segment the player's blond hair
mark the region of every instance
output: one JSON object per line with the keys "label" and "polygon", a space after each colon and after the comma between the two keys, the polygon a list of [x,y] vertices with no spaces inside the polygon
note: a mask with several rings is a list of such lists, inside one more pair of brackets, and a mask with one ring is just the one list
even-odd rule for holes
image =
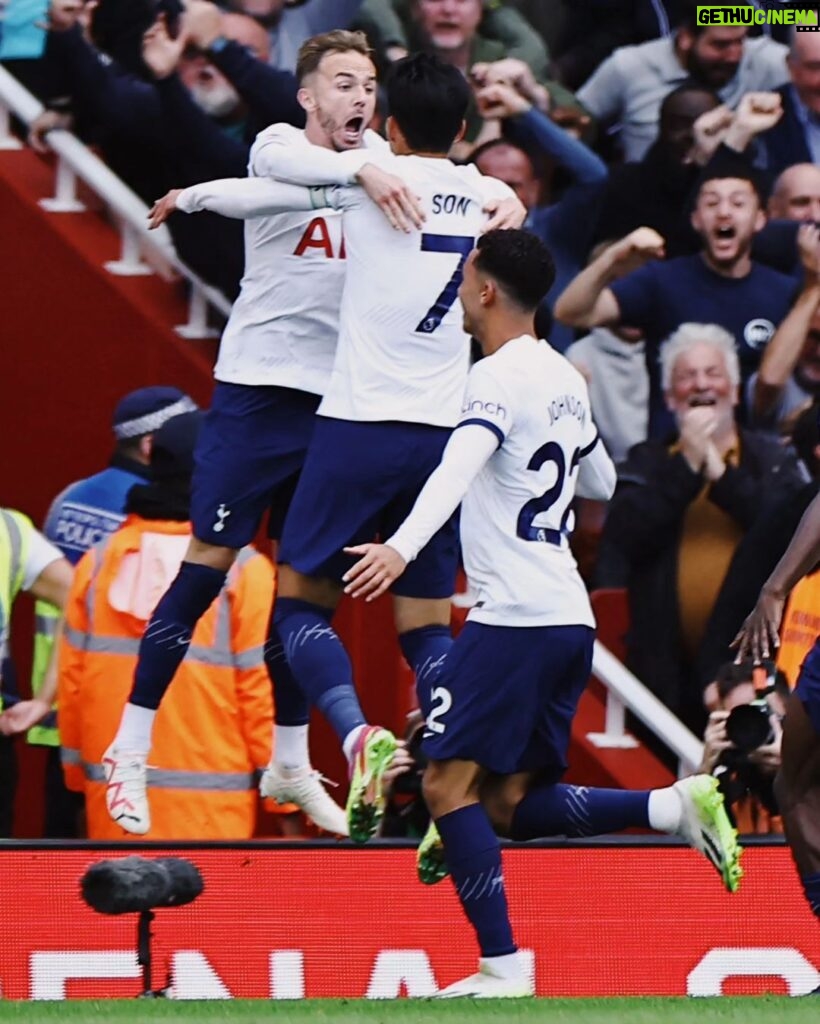
{"label": "player's blond hair", "polygon": [[372,59],[373,53],[366,36],[363,32],[339,29],[314,36],[305,41],[299,50],[296,68],[297,81],[301,85],[305,78],[317,70],[322,60],[327,54],[355,52]]}

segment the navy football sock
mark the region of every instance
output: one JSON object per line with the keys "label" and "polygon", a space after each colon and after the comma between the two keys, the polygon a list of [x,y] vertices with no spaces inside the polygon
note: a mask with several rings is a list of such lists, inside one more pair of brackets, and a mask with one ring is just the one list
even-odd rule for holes
{"label": "navy football sock", "polygon": [[157,709],[179,666],[187,653],[195,626],[219,594],[225,582],[226,574],[223,570],[195,563],[183,562],[177,576],[158,604],[146,628],[140,644],[137,664],[129,702],[145,708]]}
{"label": "navy football sock", "polygon": [[449,626],[439,625],[428,625],[400,634],[398,638],[403,655],[415,675],[417,686],[425,685],[430,686],[434,685],[444,666],[447,655],[454,642]]}
{"label": "navy football sock", "polygon": [[649,791],[635,791],[582,787],[560,784],[537,786],[528,792],[515,809],[512,821],[511,838],[520,841],[553,836],[584,837],[611,833],[630,827],[648,828]]}
{"label": "navy football sock", "polygon": [[278,598],[275,604],[274,621],[284,647],[286,657],[294,678],[311,704],[319,708],[334,729],[341,741],[354,729],[366,723],[355,689],[350,659],[338,636],[330,625],[334,610],[294,598]]}
{"label": "navy football sock", "polygon": [[803,887],[805,897],[812,911],[816,917],[820,918],[820,873],[815,873],[811,875],[801,877],[801,883]]}
{"label": "navy football sock", "polygon": [[264,659],[272,685],[274,700],[274,721],[279,726],[300,726],[308,724],[310,711],[309,703],[298,682],[294,677],[285,655],[284,646],[278,629],[274,621],[274,613],[272,610],[268,631],[268,637],[264,650]]}
{"label": "navy football sock", "polygon": [[449,813],[436,820],[436,824],[443,843],[446,861],[457,893],[465,913],[475,930],[483,958],[513,954],[517,948],[513,939],[504,885],[499,841],[481,804],[472,804]]}

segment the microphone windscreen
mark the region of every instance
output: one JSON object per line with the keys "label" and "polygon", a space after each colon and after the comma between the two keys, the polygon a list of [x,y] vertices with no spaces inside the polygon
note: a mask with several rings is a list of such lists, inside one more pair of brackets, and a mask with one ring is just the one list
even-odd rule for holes
{"label": "microphone windscreen", "polygon": [[170,894],[171,880],[169,872],[160,861],[133,856],[102,861],[91,866],[83,876],[80,882],[82,896],[86,903],[98,912],[111,915],[148,910],[159,905],[168,905]]}
{"label": "microphone windscreen", "polygon": [[170,889],[168,897],[164,905],[171,906],[182,906],[195,900],[204,890],[204,881],[197,867],[189,861],[179,858],[162,858],[159,862],[167,872],[170,882]]}

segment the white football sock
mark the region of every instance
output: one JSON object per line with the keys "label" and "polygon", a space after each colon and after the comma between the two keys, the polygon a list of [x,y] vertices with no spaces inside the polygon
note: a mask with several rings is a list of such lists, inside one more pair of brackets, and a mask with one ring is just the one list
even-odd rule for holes
{"label": "white football sock", "polygon": [[119,728],[115,738],[113,746],[116,751],[123,752],[140,753],[147,756],[151,746],[152,730],[156,710],[127,703],[124,708]]}
{"label": "white football sock", "polygon": [[679,795],[673,787],[666,788],[653,790],[649,794],[648,809],[649,826],[654,830],[669,833],[677,832],[681,822],[682,806]]}
{"label": "white football sock", "polygon": [[272,761],[281,766],[289,768],[296,768],[309,766],[310,760],[308,745],[308,725],[286,726],[276,724],[273,731],[273,754]]}

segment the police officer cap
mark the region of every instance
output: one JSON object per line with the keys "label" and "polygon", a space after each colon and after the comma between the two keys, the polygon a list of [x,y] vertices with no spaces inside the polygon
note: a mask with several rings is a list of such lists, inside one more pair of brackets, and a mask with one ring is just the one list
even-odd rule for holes
{"label": "police officer cap", "polygon": [[112,425],[115,436],[119,441],[137,437],[157,431],[165,422],[178,415],[196,410],[198,406],[189,396],[177,388],[168,386],[150,386],[133,391],[122,398],[117,404],[114,411]]}
{"label": "police officer cap", "polygon": [[204,414],[201,410],[196,410],[178,415],[167,421],[154,433],[150,463],[151,478],[156,481],[190,478],[194,465],[194,449]]}

